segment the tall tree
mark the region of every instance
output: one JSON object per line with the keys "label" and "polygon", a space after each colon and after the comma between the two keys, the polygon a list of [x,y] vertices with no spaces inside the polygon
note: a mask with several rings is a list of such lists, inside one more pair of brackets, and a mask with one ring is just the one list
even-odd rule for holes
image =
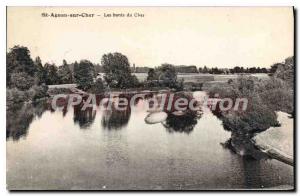
{"label": "tall tree", "polygon": [[127,57],[124,55],[120,53],[109,53],[103,55],[101,62],[102,65],[105,73],[104,78],[108,85],[113,88],[123,88],[133,87],[136,85],[137,81],[136,77],[132,76],[130,70],[130,65]]}
{"label": "tall tree", "polygon": [[202,71],[202,73],[208,73],[209,71],[207,67],[205,65]]}
{"label": "tall tree", "polygon": [[94,69],[94,65],[89,61],[87,60],[81,60],[79,64],[76,62],[75,61],[74,68],[74,79],[78,87],[79,88],[83,90],[87,90],[91,88],[92,87],[94,82],[93,81],[95,73]]}
{"label": "tall tree", "polygon": [[58,71],[58,75],[60,79],[60,82],[63,84],[73,83],[73,78],[72,73],[70,69],[68,64],[67,64],[66,60],[63,60],[63,65],[59,66]]}
{"label": "tall tree", "polygon": [[49,85],[59,84],[60,82],[57,72],[57,67],[53,64],[46,63],[44,69],[45,67],[46,77],[46,84]]}
{"label": "tall tree", "polygon": [[148,72],[147,80],[149,81],[154,80],[158,80],[158,76],[154,69],[152,68],[150,68]]}
{"label": "tall tree", "polygon": [[7,76],[6,74],[7,79],[7,83],[9,86],[10,80],[10,76],[12,73],[23,72],[24,72],[30,76],[34,76],[35,72],[36,72],[36,68],[34,65],[33,61],[30,56],[30,52],[27,47],[19,46],[15,46],[9,50],[11,51],[7,53]]}
{"label": "tall tree", "polygon": [[159,74],[159,82],[164,86],[171,87],[176,87],[177,81],[177,73],[174,66],[170,64],[164,63],[166,64],[162,64],[161,67],[158,68],[160,73]]}
{"label": "tall tree", "polygon": [[37,72],[36,70],[35,76],[36,84],[40,84],[38,85],[45,83],[46,83],[46,79],[47,75],[46,71],[43,66],[42,63],[42,62],[39,56],[35,58],[34,65],[35,65]]}

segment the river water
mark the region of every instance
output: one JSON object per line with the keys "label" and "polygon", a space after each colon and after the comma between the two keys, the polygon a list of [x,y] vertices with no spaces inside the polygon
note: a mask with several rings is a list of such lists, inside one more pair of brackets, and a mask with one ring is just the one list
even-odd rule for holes
{"label": "river water", "polygon": [[293,185],[293,167],[272,159],[251,159],[238,155],[221,145],[231,137],[231,133],[223,129],[222,122],[206,108],[202,116],[195,119],[170,118],[167,123],[147,124],[144,119],[149,113],[145,110],[132,110],[123,112],[98,110],[94,111],[79,111],[75,108],[69,108],[64,111],[44,109],[44,105],[37,105],[33,107],[22,108],[10,113],[7,120],[7,183],[8,189],[58,189],[125,190],[129,189],[140,190],[163,190],[186,189],[190,190],[221,189],[248,189],[265,188],[286,185]]}

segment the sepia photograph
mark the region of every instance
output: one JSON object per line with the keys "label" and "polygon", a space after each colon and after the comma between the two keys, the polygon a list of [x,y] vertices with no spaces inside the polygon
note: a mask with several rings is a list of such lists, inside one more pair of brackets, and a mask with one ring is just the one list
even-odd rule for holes
{"label": "sepia photograph", "polygon": [[240,7],[119,7],[6,6],[6,189],[10,191],[37,190],[158,191],[225,191],[295,191],[295,121],[296,117],[295,98],[295,84],[296,78],[294,53],[295,43],[295,8],[290,6]]}

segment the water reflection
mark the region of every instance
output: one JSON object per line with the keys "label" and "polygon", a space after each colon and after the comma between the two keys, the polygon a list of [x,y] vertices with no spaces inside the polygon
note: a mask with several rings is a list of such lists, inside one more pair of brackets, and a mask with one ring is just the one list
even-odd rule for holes
{"label": "water reflection", "polygon": [[6,113],[6,138],[8,139],[10,138],[14,140],[18,140],[22,137],[26,136],[27,135],[27,131],[31,123],[34,119],[36,117],[40,118],[42,115],[47,109],[46,105],[44,101],[41,101],[37,103],[21,103],[10,106],[7,106]]}
{"label": "water reflection", "polygon": [[[250,189],[253,188],[263,188],[263,183],[261,177],[262,173],[260,164],[261,165],[260,161],[250,160],[246,157],[242,157],[244,158],[240,159],[240,166],[241,166],[244,177],[244,181],[245,187]],[[257,175],[252,175],[255,174]]]}
{"label": "water reflection", "polygon": [[129,106],[128,106],[123,110],[117,110],[115,105],[112,105],[111,109],[104,110],[103,112],[103,116],[101,122],[101,124],[104,129],[113,130],[119,130],[125,127],[128,123],[130,118],[131,112],[131,110]]}
{"label": "water reflection", "polygon": [[[176,93],[173,100],[171,108],[171,111],[167,111],[165,110],[168,114],[166,121],[162,123],[166,129],[169,133],[179,132],[180,133],[184,133],[188,134],[192,132],[198,121],[201,117],[200,113],[200,106],[198,110],[191,110],[188,106],[186,110],[180,111],[176,111],[175,107],[174,106],[177,99],[184,98],[188,100],[188,104],[189,103],[194,99],[193,94],[180,92],[181,93]],[[193,106],[196,107],[200,103],[196,102],[195,102]]]}
{"label": "water reflection", "polygon": [[[115,100],[107,101],[103,103],[101,101],[108,98],[105,96],[96,96],[96,102],[97,110],[92,107],[83,108],[86,99],[84,97],[80,105],[68,106],[68,98],[58,100],[57,105],[60,109],[58,109],[64,118],[70,110],[71,111],[69,107],[73,107],[73,119],[74,124],[78,124],[81,129],[89,129],[96,119],[96,114],[101,115],[101,125],[103,129],[112,130],[119,130],[127,126],[130,119],[132,106],[128,105],[122,110],[118,110],[117,107],[118,102]],[[28,104],[30,103],[16,105],[7,107],[7,138],[11,138],[17,140],[21,137],[26,135],[31,122],[34,120],[35,116],[41,117],[44,111],[48,110],[52,113],[57,111],[51,107],[51,98],[47,101],[42,101],[35,103]],[[174,104],[176,99],[184,97],[190,100],[194,98],[190,94],[184,93],[176,93],[173,101],[171,105],[171,110],[162,109],[167,113],[167,117],[162,124],[169,133],[179,132],[188,134],[192,132],[200,117],[196,111],[187,110],[178,115],[174,109]],[[155,96],[160,102],[158,94],[148,93],[143,94],[144,98],[138,97],[140,98],[135,99],[134,106],[136,106],[140,103],[147,101]],[[132,94],[121,94],[116,97],[126,98],[129,104]],[[111,104],[111,107],[107,107]],[[168,99],[169,94],[167,94]]]}
{"label": "water reflection", "polygon": [[189,111],[182,115],[178,116],[171,113],[169,113],[166,120],[163,124],[163,125],[166,129],[168,132],[172,133],[176,132],[185,133],[189,134],[194,128],[197,123],[198,119],[200,119],[200,116],[195,112]]}
{"label": "water reflection", "polygon": [[[168,114],[163,123],[157,123],[149,125],[145,123],[144,119],[148,112],[144,109],[140,111],[128,108],[123,111],[117,111],[114,106],[112,110],[99,109],[94,112],[89,108],[83,111],[75,107],[65,108],[51,112],[44,112],[51,109],[47,103],[45,107],[41,105],[32,105],[8,110],[7,122],[7,137],[18,138],[18,134],[25,136],[27,131],[29,131],[25,139],[17,142],[7,140],[7,183],[9,189],[68,189],[93,189],[102,190],[105,185],[106,190],[135,189],[141,190],[160,189],[168,190],[173,189],[234,189],[278,186],[284,184],[293,185],[293,167],[272,160],[258,160],[237,155],[219,145],[230,137],[231,133],[224,131],[220,120],[215,117],[208,109],[203,111],[203,116],[187,111],[182,113],[164,112]],[[232,135],[232,143],[236,146],[243,146],[243,142],[237,139],[242,137],[238,135]],[[137,107],[147,100],[139,99]],[[86,132],[82,134],[82,127],[86,127]],[[121,131],[108,131],[117,129]],[[14,130],[23,130],[19,132]]]}
{"label": "water reflection", "polygon": [[74,105],[73,108],[74,113],[73,118],[74,123],[78,123],[80,127],[80,128],[85,129],[89,128],[93,123],[95,119],[96,115],[96,111],[91,107],[89,107],[83,110],[83,102],[82,102],[78,105]]}
{"label": "water reflection", "polygon": [[[224,131],[225,130],[231,132],[231,136],[226,142],[222,143],[223,147],[230,149],[230,150],[246,159],[252,159],[256,160],[267,159],[270,157],[267,154],[259,150],[253,143],[251,139],[252,139],[253,135],[252,133],[246,133],[242,131],[238,130],[232,130],[227,127],[223,124]],[[219,107],[218,103],[216,107],[214,110],[211,110],[214,115],[221,120],[223,120],[222,113]]]}

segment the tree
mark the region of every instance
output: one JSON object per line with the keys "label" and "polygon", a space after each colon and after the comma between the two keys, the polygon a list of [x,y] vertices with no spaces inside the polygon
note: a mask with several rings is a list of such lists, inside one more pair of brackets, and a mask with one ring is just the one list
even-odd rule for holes
{"label": "tree", "polygon": [[59,84],[60,83],[59,78],[57,72],[57,67],[53,64],[46,63],[44,68],[46,73],[46,84],[49,85]]}
{"label": "tree", "polygon": [[[263,131],[272,126],[278,126],[277,116],[270,100],[275,98],[267,97],[276,93],[270,93],[269,89],[264,82],[255,77],[251,76],[239,76],[237,79],[230,82],[225,86],[216,86],[209,89],[209,95],[212,96],[218,94],[220,98],[230,98],[234,101],[233,104],[234,106],[237,98],[246,98],[248,102],[246,111],[240,110],[219,111],[217,110],[213,111],[216,115],[222,119],[224,128],[231,131],[235,133],[248,134],[252,134],[256,132]],[[272,84],[271,80],[271,82],[267,84]]]}
{"label": "tree", "polygon": [[170,64],[164,63],[166,64],[162,64],[161,67],[158,68],[159,72],[160,72],[158,77],[159,79],[160,84],[162,84],[164,86],[172,88],[176,87],[177,79],[177,73],[174,66]]}
{"label": "tree", "polygon": [[59,66],[58,71],[58,75],[60,79],[60,81],[62,84],[66,84],[73,83],[73,78],[72,73],[70,69],[68,64],[67,64],[66,60],[63,60],[63,65]]}
{"label": "tree", "polygon": [[270,69],[270,73],[273,74],[275,73],[278,67],[283,66],[283,63],[276,63],[272,65]]}
{"label": "tree", "polygon": [[157,74],[153,68],[150,68],[148,72],[147,81],[151,81],[159,79],[158,78]]}
{"label": "tree", "polygon": [[18,73],[12,73],[11,76],[11,87],[14,88],[14,87],[18,89],[23,91],[27,90],[33,86],[34,84],[34,78],[28,75],[28,74],[24,72],[20,72]]}
{"label": "tree", "polygon": [[102,64],[104,71],[104,78],[108,85],[113,88],[120,88],[122,89],[131,87],[135,87],[137,80],[134,76],[131,75],[130,69],[130,65],[127,57],[124,55],[120,53],[107,53],[109,54],[104,54],[101,60],[101,64]]}
{"label": "tree", "polygon": [[202,73],[208,73],[209,71],[207,67],[205,65],[202,71]]}
{"label": "tree", "polygon": [[35,72],[36,72],[36,68],[34,65],[33,61],[30,56],[30,52],[27,47],[19,46],[13,46],[15,47],[11,48],[9,53],[7,53],[7,73],[6,71],[7,83],[9,86],[10,82],[10,76],[12,73],[23,72],[24,72],[30,76],[34,76]]}
{"label": "tree", "polygon": [[93,89],[92,87],[93,93],[98,94],[103,93],[105,89],[103,82],[101,78],[98,78],[93,85]]}
{"label": "tree", "polygon": [[44,84],[42,83],[46,83],[46,79],[47,75],[46,71],[43,66],[41,60],[39,56],[35,58],[34,65],[35,65],[37,72],[36,70],[35,77],[35,81],[36,79],[35,83],[39,85]]}
{"label": "tree", "polygon": [[274,72],[274,77],[281,79],[286,82],[292,88],[293,88],[294,82],[294,62],[293,57],[290,57],[286,59],[284,64],[282,64],[278,65],[275,74]]}
{"label": "tree", "polygon": [[86,60],[81,60],[79,64],[76,62],[75,61],[74,68],[74,78],[75,82],[79,88],[83,90],[87,90],[91,88],[93,85],[94,73],[94,66],[90,61]]}

